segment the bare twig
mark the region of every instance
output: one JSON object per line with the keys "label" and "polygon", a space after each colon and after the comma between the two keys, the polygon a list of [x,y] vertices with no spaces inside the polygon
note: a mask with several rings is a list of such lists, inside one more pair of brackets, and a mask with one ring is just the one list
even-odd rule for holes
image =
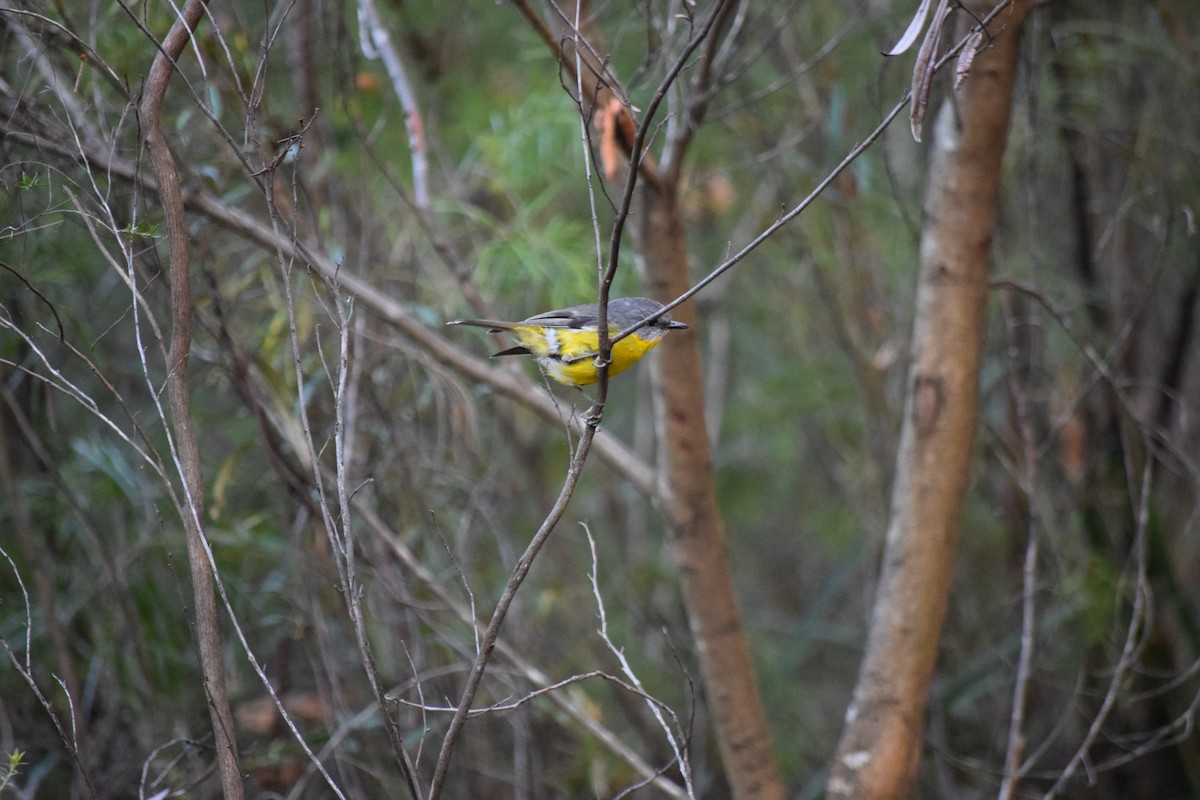
{"label": "bare twig", "polygon": [[1148,526],[1154,459],[1146,457],[1137,490],[1136,526],[1132,553],[1122,581],[1134,595],[1121,652],[1116,663],[1112,668],[1108,687],[1099,707],[1094,714],[1084,737],[1050,789],[1044,795],[1044,800],[1050,800],[1061,795],[1062,791],[1089,757],[1091,748],[1107,721],[1121,695],[1121,687],[1129,675],[1149,633],[1149,597],[1151,590],[1147,574],[1147,548]]}
{"label": "bare twig", "polygon": [[671,748],[682,775],[688,798],[695,798],[695,790],[692,781],[692,773],[686,745],[662,714],[664,710],[670,715],[678,728],[678,720],[671,709],[647,693],[621,648],[617,647],[609,636],[607,617],[598,579],[599,564],[594,538],[585,524],[583,527],[589,543],[592,565],[592,570],[589,576],[600,622],[599,634],[602,640],[621,665],[621,669],[636,691],[647,701],[647,705],[663,732]]}
{"label": "bare twig", "polygon": [[587,416],[589,421],[584,427],[558,498],[524,552],[518,560],[502,593],[483,636],[480,649],[473,664],[456,711],[448,727],[438,758],[429,794],[430,800],[440,797],[449,771],[450,762],[461,731],[467,720],[472,703],[497,642],[500,630],[510,607],[534,560],[562,517],[578,483],[599,422],[597,402]]}
{"label": "bare twig", "polygon": [[0,9],[0,14],[22,15],[52,28],[70,40],[72,46],[83,51],[80,55],[83,62],[99,70],[103,76],[118,92],[124,98],[129,98],[129,92],[126,83],[109,64],[103,60],[98,51],[63,24],[44,15],[25,9],[6,7]]}
{"label": "bare twig", "polygon": [[[670,713],[669,707],[637,686],[608,673],[598,670],[594,670],[584,673],[576,674],[558,681],[541,686],[513,700],[493,704],[489,706],[472,708],[469,712],[469,718],[475,718],[494,714],[514,711],[536,700],[566,687],[594,679],[598,679],[612,683],[628,692],[639,696],[652,705],[663,709]],[[400,704],[427,712],[440,713],[453,713],[457,708],[453,706],[442,706],[399,699]]]}
{"label": "bare twig", "polygon": [[[1133,325],[1125,325],[1125,333],[1110,345],[1106,353],[1102,354],[1078,331],[1067,314],[1042,292],[1034,287],[1008,279],[989,280],[990,287],[1018,293],[1030,298],[1045,310],[1092,367],[1091,377],[1077,390],[1075,399],[1065,405],[1063,413],[1052,428],[1055,433],[1063,427],[1080,401],[1098,382],[1110,388],[1122,409],[1134,419],[1140,419],[1141,415],[1113,366],[1127,343],[1127,336]],[[1158,457],[1168,453],[1180,468],[1184,469],[1192,480],[1200,479],[1200,470],[1191,455],[1180,448],[1177,442],[1165,436],[1157,428],[1149,427],[1146,431],[1149,441],[1155,445]],[[1047,437],[1039,450],[1039,458],[1055,443],[1052,437]]]}
{"label": "bare twig", "polygon": [[700,34],[705,43],[705,49],[690,87],[690,100],[684,113],[669,135],[663,160],[664,182],[673,185],[678,184],[684,161],[684,155],[703,121],[713,94],[713,86],[717,79],[715,71],[718,50],[727,39],[714,34],[728,30],[731,24],[731,17],[744,8],[746,4],[736,0],[721,3],[714,10]]}
{"label": "bare twig", "polygon": [[352,531],[351,495],[347,488],[349,463],[346,430],[347,404],[347,388],[350,372],[350,334],[353,303],[337,301],[339,348],[333,388],[334,408],[335,483],[338,514],[331,509],[321,475],[320,453],[314,442],[303,395],[306,384],[303,367],[303,352],[297,327],[290,266],[284,264],[284,280],[297,390],[300,395],[298,405],[309,462],[313,471],[313,483],[317,488],[319,510],[328,539],[365,673],[372,690],[402,776],[413,800],[421,800],[421,793],[416,781],[414,766],[405,749],[399,729],[388,708],[367,633],[361,602],[361,587],[357,575],[355,547]]}
{"label": "bare twig", "polygon": [[[200,743],[185,737],[176,737],[154,748],[143,760],[138,789],[139,800],[147,800],[147,788],[159,785],[170,770],[187,757],[190,750],[200,750]],[[166,767],[153,776],[150,775],[150,769],[153,762],[162,752],[177,745],[184,745],[182,752],[167,762]],[[189,786],[181,787],[173,787],[172,791],[182,795],[208,776],[211,770],[206,769],[192,779]],[[164,798],[164,793],[155,793],[152,798]]]}
{"label": "bare twig", "polygon": [[[17,566],[7,551],[0,545],[0,554],[10,565],[20,589],[25,610],[25,658],[23,662],[12,649],[6,637],[0,636],[0,642],[17,672],[30,688],[49,717],[87,788],[89,796],[96,798],[96,789],[79,755],[78,744],[74,735],[74,708],[71,702],[72,718],[72,733],[68,734],[53,706],[42,692],[33,675],[31,658],[32,612],[28,593]],[[68,691],[67,698],[70,703],[71,699]]]}
{"label": "bare twig", "polygon": [[1004,770],[998,800],[1012,800],[1023,772],[1021,768],[1026,744],[1025,720],[1036,633],[1036,592],[1039,537],[1034,510],[1037,486],[1038,460],[1026,388],[1020,377],[1021,373],[1017,359],[1020,351],[1018,326],[1022,324],[1015,316],[1010,302],[1004,305],[1009,341],[1007,352],[1009,392],[1013,402],[1019,445],[1016,470],[1021,488],[1026,498],[1027,540],[1023,567],[1021,640],[1011,706]]}

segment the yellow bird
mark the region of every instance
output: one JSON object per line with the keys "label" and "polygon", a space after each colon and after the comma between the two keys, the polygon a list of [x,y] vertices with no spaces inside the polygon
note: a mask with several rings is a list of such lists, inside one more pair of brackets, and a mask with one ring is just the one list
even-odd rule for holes
{"label": "yellow bird", "polygon": [[[556,381],[565,385],[582,386],[597,383],[598,369],[595,362],[599,347],[598,324],[598,305],[593,303],[544,312],[519,322],[469,319],[450,321],[447,325],[465,325],[487,328],[494,332],[507,331],[518,341],[518,346],[499,352],[493,356],[533,355],[543,372]],[[613,377],[631,366],[657,345],[668,331],[688,328],[686,324],[672,320],[669,312],[662,311],[656,318],[614,345],[608,375]],[[635,297],[614,299],[608,303],[608,329],[611,336],[661,311],[665,306],[649,298]]]}

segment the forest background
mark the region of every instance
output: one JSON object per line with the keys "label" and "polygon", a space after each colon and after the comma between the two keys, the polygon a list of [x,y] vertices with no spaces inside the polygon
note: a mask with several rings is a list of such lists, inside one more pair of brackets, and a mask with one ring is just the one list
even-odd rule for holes
{"label": "forest background", "polygon": [[[858,2],[562,4],[382,2],[18,2],[0,9],[0,637],[0,797],[987,797],[1200,797],[1200,620],[1198,300],[1200,296],[1200,5],[1165,0],[978,4]],[[511,318],[608,296],[647,295],[669,302],[719,271],[674,311],[689,324],[633,370],[584,394],[544,385],[531,364],[488,362],[500,340],[442,323],[466,316]]]}

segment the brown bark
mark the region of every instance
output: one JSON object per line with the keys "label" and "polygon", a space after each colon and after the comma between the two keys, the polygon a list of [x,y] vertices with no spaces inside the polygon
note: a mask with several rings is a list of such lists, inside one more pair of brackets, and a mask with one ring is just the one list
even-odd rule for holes
{"label": "brown bark", "polygon": [[[742,624],[730,571],[723,520],[717,505],[709,442],[705,423],[703,379],[696,334],[685,332],[664,338],[656,368],[660,437],[665,449],[668,504],[664,509],[684,591],[690,621],[726,773],[734,798],[783,799],[784,795],[752,659]],[[643,183],[638,207],[641,250],[645,258],[648,295],[664,301],[673,300],[689,288],[684,232],[677,199],[672,190]],[[683,305],[675,315],[687,323],[695,322],[690,305]]]}
{"label": "brown bark", "polygon": [[195,604],[195,628],[206,697],[208,704],[224,798],[234,800],[244,797],[236,740],[225,680],[212,571],[200,522],[204,512],[204,489],[197,438],[191,414],[188,381],[193,309],[190,287],[189,246],[183,199],[174,160],[162,130],[161,113],[166,91],[175,68],[175,60],[180,56],[203,16],[206,0],[188,0],[177,22],[173,25],[151,67],[139,112],[144,139],[159,190],[170,251],[170,287],[172,320],[167,383],[171,420],[185,494],[178,504],[185,531]]}
{"label": "brown bark", "polygon": [[1020,24],[1030,4],[1022,0],[992,22],[993,45],[979,54],[959,94],[945,102],[935,124],[926,199],[912,356],[881,579],[875,602],[865,655],[827,789],[829,797],[902,798],[910,794],[918,766],[926,701],[946,609],[977,416],[979,370],[986,317],[987,277],[1001,163],[1009,121]]}

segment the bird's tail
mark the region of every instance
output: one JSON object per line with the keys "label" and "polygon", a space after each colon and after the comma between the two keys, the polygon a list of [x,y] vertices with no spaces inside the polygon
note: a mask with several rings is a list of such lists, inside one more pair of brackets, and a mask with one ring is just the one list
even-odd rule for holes
{"label": "bird's tail", "polygon": [[493,320],[473,319],[458,320],[448,321],[445,325],[461,325],[487,328],[493,331],[508,330],[513,330],[525,323],[519,323]]}

